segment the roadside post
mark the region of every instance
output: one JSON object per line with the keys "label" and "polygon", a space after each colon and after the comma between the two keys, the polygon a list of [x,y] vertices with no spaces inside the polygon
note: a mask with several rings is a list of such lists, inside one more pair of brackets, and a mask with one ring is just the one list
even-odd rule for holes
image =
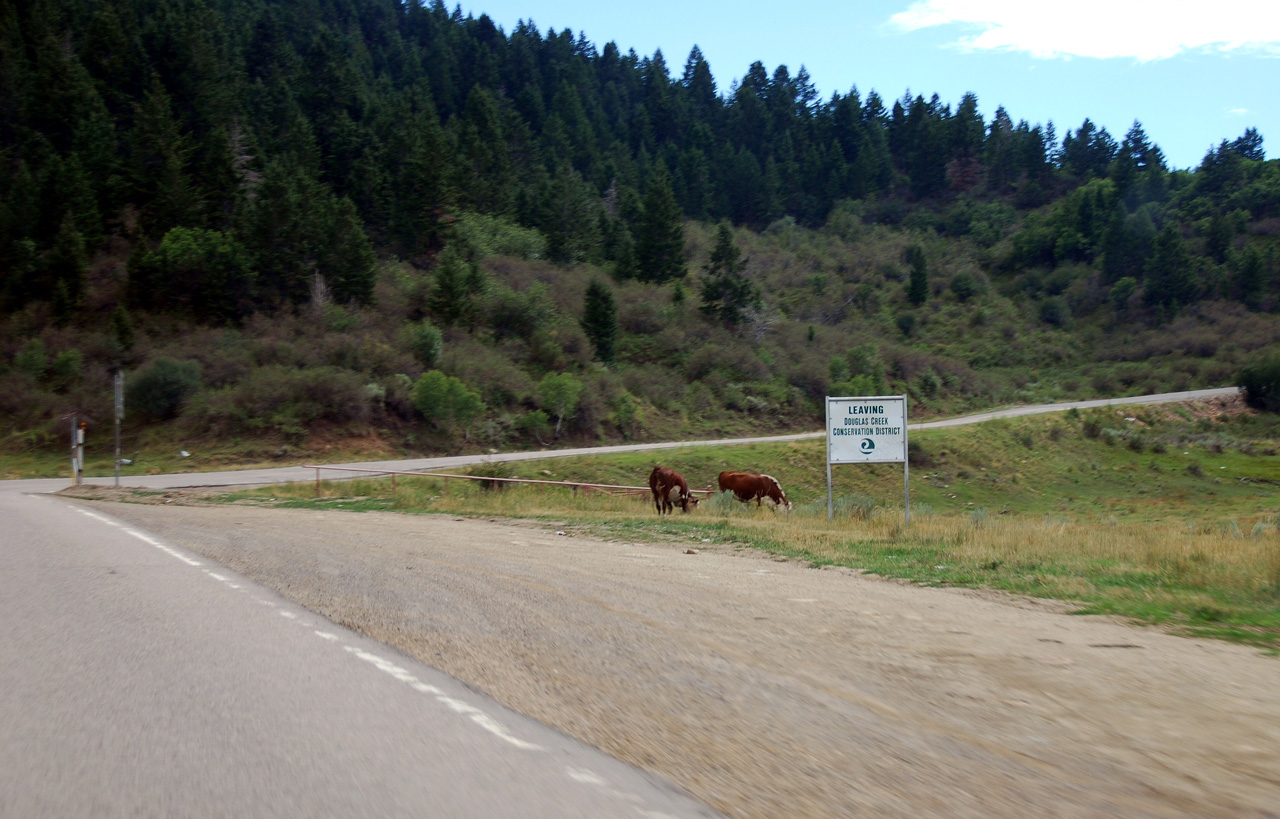
{"label": "roadside post", "polygon": [[82,483],[84,464],[84,444],[86,423],[79,420],[74,413],[71,417],[71,461],[73,473],[73,485],[78,485]]}
{"label": "roadside post", "polygon": [[77,448],[78,426],[76,414],[70,416],[71,425],[70,446],[70,457],[72,472],[73,485],[79,485],[80,481],[80,466],[77,457]]}
{"label": "roadside post", "polygon": [[124,397],[123,388],[124,378],[122,370],[117,370],[114,376],[115,431],[115,486],[119,488],[121,459],[120,436],[121,422],[124,416]]}
{"label": "roadside post", "polygon": [[910,522],[909,470],[907,438],[907,395],[891,396],[827,397],[826,404],[828,519],[833,519],[832,464],[861,463],[888,463],[901,462],[903,466],[905,524]]}

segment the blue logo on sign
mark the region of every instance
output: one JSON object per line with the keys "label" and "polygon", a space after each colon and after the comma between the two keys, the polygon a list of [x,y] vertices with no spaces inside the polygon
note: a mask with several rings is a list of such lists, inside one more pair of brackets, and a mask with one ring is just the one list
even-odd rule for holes
{"label": "blue logo on sign", "polygon": [[863,453],[871,453],[875,448],[875,443],[869,438],[864,438],[860,444],[860,448]]}

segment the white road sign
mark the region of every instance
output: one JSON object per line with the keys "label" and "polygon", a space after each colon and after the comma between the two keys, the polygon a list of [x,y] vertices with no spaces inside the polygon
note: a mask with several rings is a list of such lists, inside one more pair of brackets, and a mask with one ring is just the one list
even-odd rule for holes
{"label": "white road sign", "polygon": [[906,396],[874,396],[870,397],[827,397],[827,424],[828,460],[829,464],[848,463],[905,462],[907,457]]}

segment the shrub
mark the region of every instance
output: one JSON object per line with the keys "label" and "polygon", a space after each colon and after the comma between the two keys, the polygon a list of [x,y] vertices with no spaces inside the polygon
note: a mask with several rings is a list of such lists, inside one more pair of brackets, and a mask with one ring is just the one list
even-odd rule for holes
{"label": "shrub", "polygon": [[563,421],[567,417],[573,415],[582,392],[583,383],[569,373],[548,373],[538,385],[537,390],[540,406],[556,417],[555,434],[559,436]]}
{"label": "shrub", "polygon": [[[511,478],[515,477],[514,467],[509,463],[504,461],[495,461],[481,464],[471,468],[467,474],[487,478]],[[496,480],[479,480],[477,482],[482,490],[490,491],[503,490],[507,485],[506,481]]]}
{"label": "shrub", "polygon": [[429,369],[433,368],[439,360],[443,350],[443,337],[441,331],[428,321],[424,320],[422,322],[410,325],[403,330],[403,338],[413,355],[424,368]]}
{"label": "shrub", "polygon": [[834,498],[832,504],[832,514],[847,517],[864,520],[870,519],[878,502],[873,496],[857,494],[852,496],[842,495]]}
{"label": "shrub", "polygon": [[931,453],[917,440],[912,439],[908,439],[908,459],[911,465],[922,467],[927,467],[934,464],[934,459]]}
{"label": "shrub", "polygon": [[1246,366],[1240,371],[1237,380],[1244,393],[1246,402],[1252,407],[1271,412],[1280,412],[1280,353]]}
{"label": "shrub", "polygon": [[391,389],[369,390],[368,380],[357,373],[333,367],[299,369],[277,365],[269,365],[254,369],[237,384],[216,392],[203,394],[194,402],[191,412],[210,427],[235,432],[274,431],[296,439],[307,436],[309,426],[318,421],[338,423],[364,423],[369,421],[372,404],[395,400],[396,382],[391,380]]}
{"label": "shrub", "polygon": [[33,379],[42,380],[46,375],[48,368],[48,355],[45,345],[42,340],[36,338],[28,341],[15,356],[14,364],[17,369],[30,375]]}
{"label": "shrub", "polygon": [[186,400],[199,389],[201,382],[199,365],[193,361],[181,362],[166,358],[160,358],[130,381],[126,391],[127,404],[133,410],[153,419],[161,420],[176,417]]}
{"label": "shrub", "polygon": [[437,370],[431,370],[420,377],[413,387],[411,395],[415,406],[429,422],[443,429],[450,430],[456,424],[462,427],[465,435],[469,435],[470,427],[486,408],[479,394],[471,391],[458,379],[447,375]]}
{"label": "shrub", "polygon": [[881,395],[885,393],[885,388],[882,381],[878,382],[869,375],[861,374],[847,380],[830,384],[830,394],[834,396],[868,396]]}
{"label": "shrub", "polygon": [[737,500],[732,492],[725,491],[708,496],[706,500],[700,503],[700,507],[707,510],[710,515],[725,516],[747,513],[748,509],[746,505]]}
{"label": "shrub", "polygon": [[696,381],[686,385],[684,393],[684,402],[689,412],[695,415],[700,415],[709,411],[717,406],[716,398],[711,388],[702,381]]}
{"label": "shrub", "polygon": [[624,391],[612,404],[612,419],[615,425],[625,438],[631,438],[633,434],[639,431],[641,426],[640,411],[640,405],[630,393]]}
{"label": "shrub", "polygon": [[950,289],[959,301],[963,302],[967,301],[979,292],[978,283],[972,274],[966,271],[959,271],[952,279],[950,283]]}
{"label": "shrub", "polygon": [[1070,310],[1065,301],[1056,295],[1042,302],[1039,311],[1040,319],[1051,326],[1063,327],[1069,323],[1071,316]]}
{"label": "shrub", "polygon": [[521,292],[502,285],[495,286],[490,296],[488,321],[496,339],[514,337],[529,341],[541,331],[550,328],[557,314],[556,308],[549,296],[545,285],[538,281]]}
{"label": "shrub", "polygon": [[78,349],[70,349],[59,354],[55,359],[50,371],[51,378],[55,388],[62,392],[68,391],[82,378],[84,357]]}
{"label": "shrub", "polygon": [[547,250],[545,237],[538,230],[522,227],[508,219],[465,211],[457,217],[454,227],[459,238],[480,255],[500,255],[520,257],[530,260],[544,258]]}
{"label": "shrub", "polygon": [[[668,411],[686,396],[686,383],[668,367],[653,364],[628,368],[622,375],[623,386],[632,394],[643,398],[660,410]],[[715,400],[708,387],[709,402]]]}
{"label": "shrub", "polygon": [[517,421],[516,426],[522,433],[532,436],[540,444],[546,444],[545,438],[549,437],[551,430],[548,414],[541,410],[534,410],[527,413]]}

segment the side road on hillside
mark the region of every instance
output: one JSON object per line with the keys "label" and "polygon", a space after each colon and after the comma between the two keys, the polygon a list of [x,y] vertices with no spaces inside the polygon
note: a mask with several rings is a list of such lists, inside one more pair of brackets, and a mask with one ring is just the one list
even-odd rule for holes
{"label": "side road on hillside", "polygon": [[[728,439],[649,443],[565,449],[418,458],[345,464],[354,468],[414,471],[466,467],[486,463],[509,462],[623,452],[653,451],[701,446],[720,446],[769,442],[782,442],[821,438],[825,433],[820,431],[776,436],[744,437]],[[1238,387],[1219,388],[1008,408],[948,419],[909,424],[910,431],[978,423],[996,419],[1110,406],[1161,404],[1226,397],[1236,394]],[[228,471],[121,477],[124,485],[141,488],[164,489],[201,486],[259,485],[313,480],[315,471],[302,466]],[[0,490],[34,493],[59,491],[69,485],[66,478],[0,481]],[[86,484],[112,485],[114,477],[86,477]]]}

